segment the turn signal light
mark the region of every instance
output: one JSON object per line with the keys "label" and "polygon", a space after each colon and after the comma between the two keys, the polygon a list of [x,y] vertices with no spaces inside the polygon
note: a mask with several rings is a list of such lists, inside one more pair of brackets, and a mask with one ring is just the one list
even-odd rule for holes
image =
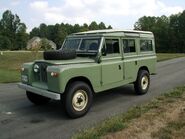
{"label": "turn signal light", "polygon": [[54,77],[58,77],[59,74],[55,72],[51,72],[51,76]]}

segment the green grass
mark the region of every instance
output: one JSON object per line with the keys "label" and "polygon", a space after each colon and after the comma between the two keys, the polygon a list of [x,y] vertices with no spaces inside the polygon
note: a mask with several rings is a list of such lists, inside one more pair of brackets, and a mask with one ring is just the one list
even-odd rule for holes
{"label": "green grass", "polygon": [[167,104],[165,103],[169,103],[175,98],[181,98],[183,94],[184,92],[185,94],[185,86],[181,87],[179,87],[170,92],[164,94],[148,103],[144,105],[134,107],[128,110],[128,112],[109,118],[100,123],[99,123],[92,128],[84,130],[85,131],[79,131],[75,136],[74,134],[73,139],[98,139],[105,135],[109,133],[118,131],[122,130],[127,127],[131,120],[141,117],[144,113],[148,112],[148,111],[156,109],[159,110],[160,106]]}
{"label": "green grass", "polygon": [[33,52],[26,52],[16,51],[10,52],[12,51],[6,51],[5,53],[4,51],[2,56],[0,53],[0,83],[16,82],[20,81],[20,69],[22,64],[26,62],[30,62],[36,59],[41,59],[42,57],[42,53],[40,52],[37,54]]}
{"label": "green grass", "polygon": [[185,54],[175,53],[157,53],[157,61],[160,62],[158,61],[163,61],[167,60],[181,57],[185,57]]}
{"label": "green grass", "polygon": [[4,83],[16,82],[19,81],[20,77],[20,72],[16,70],[12,70],[0,69],[0,81]]}

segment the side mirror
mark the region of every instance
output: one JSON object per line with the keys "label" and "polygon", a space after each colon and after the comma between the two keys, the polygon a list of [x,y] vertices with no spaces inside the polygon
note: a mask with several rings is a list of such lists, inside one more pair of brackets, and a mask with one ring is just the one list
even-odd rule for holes
{"label": "side mirror", "polygon": [[101,50],[102,56],[106,56],[107,54],[105,45]]}

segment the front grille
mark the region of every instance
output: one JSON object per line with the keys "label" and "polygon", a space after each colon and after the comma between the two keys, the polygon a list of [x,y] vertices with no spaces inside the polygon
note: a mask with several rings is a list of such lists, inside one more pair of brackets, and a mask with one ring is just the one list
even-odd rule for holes
{"label": "front grille", "polygon": [[35,79],[38,81],[43,82],[47,82],[47,71],[46,70],[48,65],[46,64],[48,63],[38,62],[34,64],[37,64],[39,67],[39,72],[37,73],[35,73],[35,77],[36,75]]}

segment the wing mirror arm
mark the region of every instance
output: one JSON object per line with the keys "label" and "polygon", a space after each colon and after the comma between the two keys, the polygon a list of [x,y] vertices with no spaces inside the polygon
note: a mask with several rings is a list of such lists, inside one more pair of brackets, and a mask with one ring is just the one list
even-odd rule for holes
{"label": "wing mirror arm", "polygon": [[102,56],[106,56],[107,54],[105,46],[101,49]]}
{"label": "wing mirror arm", "polygon": [[97,62],[100,63],[101,63],[102,56],[106,56],[107,54],[105,45],[101,50],[101,51],[98,56]]}

